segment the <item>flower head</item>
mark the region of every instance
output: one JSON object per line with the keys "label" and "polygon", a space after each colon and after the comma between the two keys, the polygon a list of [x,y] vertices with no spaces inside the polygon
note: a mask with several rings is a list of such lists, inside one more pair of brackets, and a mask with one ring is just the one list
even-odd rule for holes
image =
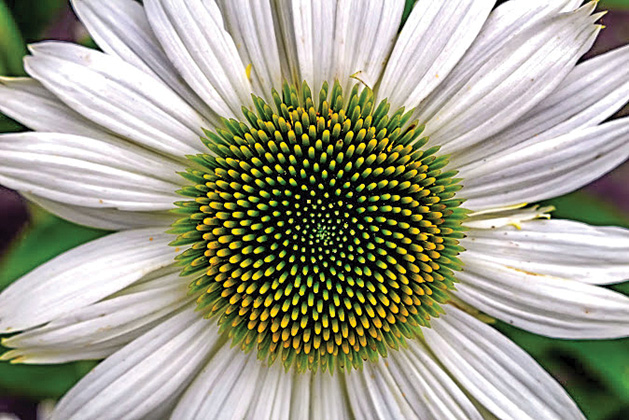
{"label": "flower head", "polygon": [[[484,322],[491,316],[539,334],[564,338],[614,338],[629,335],[629,298],[600,286],[629,278],[629,231],[550,219],[550,209],[524,205],[582,187],[624,161],[629,154],[629,119],[602,123],[629,99],[629,48],[622,48],[577,65],[600,31],[594,2],[511,0],[496,8],[492,0],[419,1],[402,25],[403,1],[247,1],[73,0],[74,9],[104,52],[55,41],[35,44],[25,62],[30,78],[0,80],[0,109],[35,131],[0,136],[0,181],[53,212],[78,223],[117,232],[67,252],[23,277],[0,294],[0,333],[6,333],[4,359],[24,363],[56,363],[84,359],[105,359],[58,403],[54,419],[104,418],[385,418],[582,418],[581,412],[562,389],[532,358]],[[595,83],[605,73],[608,83]]]}

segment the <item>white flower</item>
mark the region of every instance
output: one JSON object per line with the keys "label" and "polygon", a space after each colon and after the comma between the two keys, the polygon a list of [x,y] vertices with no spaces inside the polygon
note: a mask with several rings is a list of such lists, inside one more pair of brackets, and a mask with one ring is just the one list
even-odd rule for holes
{"label": "white flower", "polygon": [[[0,79],[0,110],[36,131],[0,136],[0,182],[62,217],[83,225],[119,231],[70,251],[35,269],[0,294],[0,333],[12,334],[2,341],[10,350],[2,359],[26,363],[60,363],[73,360],[106,358],[57,404],[54,419],[227,419],[339,419],[343,418],[422,419],[575,419],[584,417],[564,391],[530,356],[482,321],[490,316],[544,336],[574,339],[602,339],[629,336],[629,298],[602,287],[629,278],[629,231],[547,218],[550,209],[523,205],[573,191],[613,169],[629,156],[629,118],[603,122],[629,100],[629,47],[622,48],[576,65],[600,31],[594,2],[511,0],[496,8],[492,0],[419,0],[400,31],[404,1],[260,1],[144,0],[73,0],[74,9],[104,52],[60,42],[35,43],[24,63],[31,78]],[[386,97],[391,105],[388,121],[374,106]],[[425,124],[424,141],[407,117]],[[181,248],[167,245],[176,237],[164,232],[173,224]],[[303,79],[315,94],[304,98]],[[187,276],[173,262],[178,254]],[[170,213],[176,201],[184,215]],[[401,106],[413,113],[392,115]],[[220,118],[234,119],[227,129]]]}

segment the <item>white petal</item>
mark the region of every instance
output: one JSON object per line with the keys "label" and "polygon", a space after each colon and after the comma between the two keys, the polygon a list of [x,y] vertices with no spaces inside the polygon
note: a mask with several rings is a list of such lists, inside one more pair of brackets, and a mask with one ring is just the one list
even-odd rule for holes
{"label": "white petal", "polygon": [[488,254],[480,253],[472,248],[461,255],[465,271],[456,274],[459,281],[456,296],[488,314],[518,327],[543,335],[558,338],[583,339],[599,339],[624,337],[629,335],[629,298],[619,293],[603,288],[563,278],[533,272],[529,272],[505,265],[507,262]]}
{"label": "white petal", "polygon": [[294,0],[284,6],[292,8],[293,28],[297,53],[300,79],[308,82],[313,92],[318,92],[325,81],[329,80],[334,75],[334,66],[335,24],[337,16],[337,2],[324,1],[314,2],[307,0]]}
{"label": "white petal", "polygon": [[103,208],[116,208],[126,210],[167,210],[173,208],[173,203],[179,199],[175,192],[179,187],[176,183],[178,166],[132,145],[121,142],[114,144],[95,139],[70,135],[51,133],[28,132],[0,135],[0,148],[3,165],[0,169],[0,181],[8,187],[41,196],[47,199],[79,206]]}
{"label": "white petal", "polygon": [[348,391],[356,418],[371,419],[376,413],[380,418],[431,419],[483,419],[472,403],[458,386],[438,364],[421,343],[409,339],[408,347],[390,353],[388,357],[374,365],[368,364],[362,372],[352,371],[347,374]]}
{"label": "white petal", "polygon": [[273,17],[273,11],[269,1],[259,0],[252,1],[246,0],[220,0],[219,5],[225,19],[226,27],[233,38],[242,61],[247,66],[251,65],[250,79],[256,93],[260,94],[268,101],[272,101],[271,88],[275,87],[279,92],[282,82],[282,67]]}
{"label": "white petal", "polygon": [[105,346],[91,346],[87,348],[74,347],[67,349],[53,349],[45,347],[32,347],[21,349],[10,350],[4,353],[0,357],[0,361],[10,361],[11,363],[38,364],[57,364],[83,360],[96,360],[103,359],[120,349],[120,346],[107,347]]}
{"label": "white petal", "polygon": [[519,205],[508,206],[500,208],[491,208],[487,210],[474,212],[470,213],[464,222],[464,226],[468,228],[479,229],[493,229],[508,226],[520,227],[522,222],[538,219],[549,219],[554,207],[550,206],[546,207],[532,206],[525,209],[526,204],[517,204]]}
{"label": "white petal", "polygon": [[306,376],[311,376],[311,381],[310,400],[311,408],[310,419],[350,419],[349,404],[345,396],[344,384],[340,380],[340,373],[336,373],[332,375],[325,372],[314,373]]}
{"label": "white petal", "polygon": [[579,65],[573,70],[553,93],[537,105],[513,125],[460,154],[451,157],[451,167],[460,167],[534,138],[538,141],[559,136],[580,128],[595,126],[608,118],[629,101],[629,81],[626,70],[629,65],[629,45],[598,56]]}
{"label": "white petal", "polygon": [[549,18],[512,37],[499,49],[478,57],[467,67],[461,67],[460,72],[452,71],[449,84],[443,84],[419,111],[419,120],[426,123],[425,135],[430,136],[432,143],[443,146],[442,151],[446,153],[461,151],[510,125],[552,92],[573,68],[579,58],[590,48],[600,28],[593,24],[598,17],[589,15],[595,7],[593,3],[574,12]]}
{"label": "white petal", "polygon": [[562,12],[572,11],[581,4],[583,0],[559,0],[550,2],[546,0],[511,0],[502,4],[491,12],[481,31],[470,48],[438,91],[428,99],[424,113],[429,114],[436,112],[452,93],[457,91],[468,81],[469,77],[483,65],[483,59],[492,56],[505,47],[517,35]]}
{"label": "white petal", "polygon": [[173,236],[160,233],[155,229],[143,229],[116,233],[93,241],[73,249],[40,266],[13,283],[0,294],[0,332],[5,333],[22,330],[40,325],[70,313],[100,300],[122,289],[153,271],[171,264],[176,254],[175,248],[167,245]]}
{"label": "white petal", "polygon": [[277,363],[269,368],[263,368],[267,372],[259,380],[256,401],[249,407],[248,416],[259,420],[291,420],[290,412],[292,397],[293,375],[286,373],[281,364]]}
{"label": "white petal", "polygon": [[458,0],[446,2],[439,0],[418,0],[415,5],[399,36],[388,63],[379,88],[379,96],[388,98],[394,108],[405,106],[409,108],[415,107],[444,80],[470,46],[480,31],[496,0]]}
{"label": "white petal", "polygon": [[434,354],[462,386],[467,392],[499,418],[540,420],[551,419],[585,419],[575,404],[557,382],[546,372],[525,352],[498,332],[467,314],[453,307],[448,307],[445,315],[432,321],[432,328],[424,329],[425,340]]}
{"label": "white petal", "polygon": [[212,328],[210,323],[193,310],[193,306],[187,306],[180,313],[159,325],[102,362],[65,395],[56,407],[52,419],[57,420],[77,420],[106,417],[113,419],[124,418],[125,420],[147,418],[154,418],[151,414],[180,393],[192,379],[194,375],[201,367],[219,337],[216,328]]}
{"label": "white petal", "polygon": [[135,0],[109,0],[104,2],[99,0],[72,0],[73,8],[94,39],[105,52],[116,56],[146,72],[155,75],[161,79],[199,112],[213,121],[217,121],[215,115],[207,106],[181,78],[177,71],[167,57],[161,46],[153,33],[142,5]]}
{"label": "white petal", "polygon": [[73,134],[104,139],[116,139],[115,137],[93,122],[85,118],[70,108],[34,79],[28,78],[8,78],[0,77],[0,111],[33,130],[40,131]]}
{"label": "white petal", "polygon": [[293,419],[301,420],[314,419],[344,419],[349,418],[348,404],[344,395],[339,375],[287,372],[278,362],[269,368],[256,359],[255,354],[245,354],[238,349],[225,344],[212,358],[183,395],[173,413],[170,419],[254,419],[258,420]]}
{"label": "white petal", "polygon": [[34,55],[25,58],[25,67],[29,73],[73,109],[93,121],[119,135],[130,139],[144,146],[179,157],[204,151],[200,138],[204,134],[200,128],[210,126],[191,107],[169,88],[156,78],[115,57],[90,49],[73,44],[57,42],[44,42],[30,46]]}
{"label": "white petal", "polygon": [[[142,279],[140,284],[133,285],[104,300],[81,308],[63,317],[56,319],[42,327],[36,328],[2,340],[2,346],[19,349],[15,354],[21,363],[40,363],[39,353],[54,352],[63,357],[56,363],[74,360],[71,354],[77,350],[84,352],[95,352],[99,349],[110,349],[108,356],[149,330],[194,298],[187,296],[187,286],[191,279],[179,277],[180,268],[170,268],[164,271],[160,270]],[[29,357],[23,357],[23,352],[34,356],[34,361]]]}
{"label": "white petal", "polygon": [[241,106],[250,106],[251,100],[252,86],[247,78],[245,66],[240,59],[234,41],[225,29],[220,11],[215,2],[195,0],[182,3],[177,0],[147,0],[144,5],[150,23],[154,32],[173,63],[185,80],[210,107],[219,115],[225,117],[241,116]]}
{"label": "white petal", "polygon": [[50,212],[64,219],[80,225],[99,229],[116,231],[121,230],[141,228],[155,226],[161,226],[168,227],[179,218],[175,215],[168,212],[153,212],[125,211],[109,208],[96,208],[68,205],[55,201],[49,200],[37,195],[22,192],[23,196]]}
{"label": "white petal", "polygon": [[293,9],[288,1],[278,0],[271,0],[272,4],[274,24],[276,31],[276,36],[278,43],[278,51],[280,55],[280,61],[282,68],[283,77],[289,82],[297,84],[301,82],[299,74],[299,70],[297,49],[294,26]]}
{"label": "white petal", "polygon": [[368,1],[354,0],[339,2],[337,6],[337,11],[334,48],[334,60],[332,76],[340,81],[344,89],[350,89],[350,85],[357,80],[373,89],[380,79],[386,63],[390,55],[397,37],[404,8],[404,2],[397,0],[374,0]]}
{"label": "white petal", "polygon": [[519,145],[460,169],[460,174],[464,181],[464,188],[460,194],[467,199],[465,204],[466,208],[477,210],[526,202],[532,202],[554,197],[573,191],[589,183],[610,171],[629,157],[629,118],[622,118],[599,126],[577,130],[559,137],[540,141],[535,140]]}
{"label": "white petal", "polygon": [[393,46],[400,23],[405,2],[399,0],[391,1],[375,0],[371,1],[315,2],[304,0],[296,0],[288,4],[278,5],[286,45],[292,47],[297,57],[298,79],[307,81],[314,93],[318,92],[325,80],[331,85],[337,78],[344,89],[348,89],[353,80],[362,82],[373,89],[379,79]]}
{"label": "white petal", "polygon": [[257,389],[263,381],[268,369],[261,366],[260,362],[256,360],[255,354],[245,354],[238,348],[231,348],[226,344],[212,357],[210,361],[196,377],[179,401],[171,417],[173,420],[178,419],[200,420],[207,419],[243,419],[248,411],[256,394]]}
{"label": "white petal", "polygon": [[559,14],[573,11],[582,4],[584,0],[558,0],[550,2],[546,0],[509,0],[493,10],[475,41],[461,61],[453,78],[452,82],[463,76],[463,69],[473,70],[474,64],[479,65],[481,57],[492,55],[507,44],[511,38],[529,29],[543,21]]}
{"label": "white petal", "polygon": [[534,220],[521,223],[517,228],[510,226],[494,229],[472,229],[467,232],[467,238],[461,240],[461,245],[467,249],[488,256],[506,266],[540,274],[561,277],[586,283],[602,285],[618,283],[629,279],[629,230],[615,227],[597,227],[577,222],[565,220]]}

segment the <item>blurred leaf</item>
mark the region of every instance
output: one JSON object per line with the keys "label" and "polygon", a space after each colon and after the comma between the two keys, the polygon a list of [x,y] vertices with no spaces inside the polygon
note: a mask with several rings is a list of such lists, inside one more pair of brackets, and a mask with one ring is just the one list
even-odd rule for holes
{"label": "blurred leaf", "polygon": [[23,275],[39,265],[68,250],[88,241],[103,236],[108,232],[79,226],[61,219],[35,206],[31,206],[31,221],[20,237],[14,242],[13,247],[0,262],[0,291],[17,278]]}
{"label": "blurred leaf", "polygon": [[50,23],[67,3],[67,0],[16,0],[11,6],[15,20],[22,33],[24,39],[28,42],[32,42],[40,39],[43,32]]}
{"label": "blurred leaf", "polygon": [[24,127],[18,123],[1,113],[0,114],[0,133],[15,132],[23,131]]}
{"label": "blurred leaf", "polygon": [[[38,365],[14,365],[4,362],[0,363],[0,395],[14,395],[24,397],[28,397],[39,400],[51,398],[58,399],[95,366],[96,363],[91,361],[82,361],[68,364],[40,366]],[[7,350],[0,347],[0,354]]]}
{"label": "blurred leaf", "polygon": [[0,0],[0,75],[15,76],[24,74],[22,63],[22,58],[26,53],[24,42],[17,26],[8,7],[6,5],[4,0]]}
{"label": "blurred leaf", "polygon": [[629,0],[600,0],[598,8],[599,10],[604,9],[625,9],[629,10]]}
{"label": "blurred leaf", "polygon": [[554,218],[566,218],[596,225],[612,225],[629,227],[629,215],[617,209],[614,205],[605,202],[586,191],[581,190],[576,192],[544,202],[543,205],[552,205],[557,208],[552,214]]}
{"label": "blurred leaf", "polygon": [[[35,206],[31,206],[31,221],[19,238],[14,242],[13,247],[0,262],[0,290],[9,285],[12,281],[59,254],[67,250],[93,239],[103,236],[106,232],[79,226],[63,220]],[[13,395],[24,396],[36,399],[59,398],[93,367],[97,362],[85,361],[58,365],[45,366],[15,365],[4,362],[0,363],[0,395]],[[0,354],[7,350],[0,346]]]}

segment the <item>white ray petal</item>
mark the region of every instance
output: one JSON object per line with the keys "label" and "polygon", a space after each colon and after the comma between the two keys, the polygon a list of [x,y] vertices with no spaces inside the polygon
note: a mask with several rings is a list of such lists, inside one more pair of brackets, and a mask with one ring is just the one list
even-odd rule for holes
{"label": "white ray petal", "polygon": [[280,91],[282,82],[282,68],[275,25],[273,19],[273,12],[271,4],[268,0],[220,0],[219,5],[225,19],[226,27],[234,40],[243,64],[251,66],[250,78],[255,92],[262,96],[268,101],[272,101],[271,87]]}
{"label": "white ray petal", "polygon": [[179,218],[175,215],[168,212],[152,212],[124,211],[112,208],[94,208],[79,206],[69,205],[56,201],[49,200],[33,194],[21,192],[23,196],[50,212],[64,219],[80,225],[99,229],[117,231],[121,230],[142,228],[154,226],[163,226],[164,230]]}
{"label": "white ray petal", "polygon": [[12,78],[0,77],[0,111],[33,130],[40,131],[73,134],[108,140],[119,141],[116,137],[97,124],[85,118],[70,108],[38,82],[30,78]]}
{"label": "white ray petal", "polygon": [[343,385],[338,375],[287,372],[279,362],[270,367],[257,360],[255,353],[246,354],[238,349],[225,345],[215,354],[186,391],[172,414],[171,419],[206,419],[210,418],[271,420],[272,419],[340,419],[349,418],[348,405],[343,393]]}
{"label": "white ray petal", "polygon": [[161,46],[153,33],[142,5],[134,0],[72,0],[72,6],[80,19],[100,47],[109,54],[115,55],[127,62],[148,73],[155,75],[161,79],[195,109],[214,122],[218,121],[215,115],[209,108],[187,84],[181,80],[180,75],[167,57]]}
{"label": "white ray petal", "polygon": [[559,137],[539,141],[535,140],[518,145],[460,169],[460,174],[465,180],[461,196],[466,198],[465,208],[478,210],[526,202],[533,202],[561,195],[575,190],[589,183],[615,168],[629,157],[629,118],[623,118],[598,126],[574,131]]}
{"label": "white ray petal", "polygon": [[534,139],[536,142],[566,134],[577,129],[595,126],[608,118],[629,101],[629,82],[626,69],[629,65],[629,45],[595,57],[580,64],[569,74],[555,91],[510,127],[464,151],[451,157],[450,166],[459,168],[524,142]]}
{"label": "white ray petal", "polygon": [[146,0],[144,5],[151,27],[172,62],[186,81],[194,90],[220,117],[235,117],[241,115],[241,106],[248,106],[252,104],[250,96],[252,88],[246,74],[246,66],[241,61],[235,44],[230,34],[225,30],[222,16],[218,7],[214,1],[205,1],[195,0],[182,3],[177,0]]}
{"label": "white ray petal", "polygon": [[261,420],[290,420],[291,395],[291,391],[293,380],[293,374],[287,374],[279,363],[269,368],[265,368],[266,373],[259,381],[256,401],[250,405],[246,418],[255,418]]}
{"label": "white ray petal", "polygon": [[415,107],[445,79],[475,39],[493,7],[495,0],[458,0],[446,2],[438,0],[419,0],[415,5],[399,36],[384,73],[378,91],[380,97],[389,99],[394,109],[403,106],[410,108]]}
{"label": "white ray petal", "polygon": [[506,265],[510,262],[471,250],[461,254],[461,259],[464,264],[464,271],[457,274],[457,297],[492,316],[519,327],[543,335],[558,338],[583,339],[599,339],[618,338],[629,336],[629,298],[619,293],[600,287],[558,277],[532,272],[523,271]]}
{"label": "white ray petal", "polygon": [[517,227],[507,226],[495,229],[469,229],[466,238],[461,240],[461,245],[504,265],[526,271],[600,285],[618,283],[629,279],[629,230],[616,227],[598,227],[567,220],[533,220],[522,223]]}
{"label": "white ray petal", "polygon": [[7,338],[2,341],[3,346],[17,349],[15,355],[20,363],[41,363],[41,354],[54,353],[64,358],[56,363],[74,360],[76,351],[97,353],[99,349],[109,349],[108,356],[152,328],[194,298],[187,296],[187,286],[191,279],[179,277],[179,268],[171,268],[164,271],[160,270],[140,280],[140,284],[133,285],[99,302],[78,309],[43,326]]}
{"label": "white ray petal", "polygon": [[160,324],[102,362],[65,395],[56,407],[52,417],[53,420],[79,420],[91,418],[102,418],[104,412],[110,419],[123,418],[127,420],[147,418],[168,401],[182,392],[192,379],[207,358],[219,338],[216,328],[210,328],[211,324],[194,311],[192,305],[184,308],[179,314]]}
{"label": "white ray petal", "polygon": [[337,16],[335,32],[334,59],[332,76],[340,80],[344,90],[349,90],[352,84],[359,81],[373,89],[379,81],[397,38],[404,7],[404,1],[376,0],[365,1],[361,0],[338,2]]}
{"label": "white ray petal", "polygon": [[124,210],[156,211],[169,210],[179,198],[175,192],[178,188],[176,170],[181,168],[167,160],[121,141],[116,143],[70,135],[53,133],[28,132],[0,135],[0,150],[2,154],[0,172],[0,180],[8,187],[41,196],[47,199],[73,205],[100,208],[116,208]]}
{"label": "white ray petal", "polygon": [[210,361],[199,373],[179,401],[171,417],[173,419],[195,419],[222,418],[229,419],[244,418],[254,397],[258,381],[263,382],[266,370],[256,359],[255,354],[245,354],[239,349],[225,345],[217,353],[213,355]]}
{"label": "white ray petal", "polygon": [[523,222],[531,220],[542,219],[550,219],[550,214],[555,208],[551,206],[543,207],[536,206],[526,207],[526,203],[522,204],[502,207],[497,207],[470,213],[467,218],[463,223],[464,227],[476,229],[493,229],[508,226],[519,228]]}
{"label": "white ray petal", "polygon": [[34,327],[69,314],[81,308],[94,303],[124,288],[153,271],[171,264],[176,254],[175,248],[167,245],[173,236],[161,233],[156,229],[142,229],[115,233],[80,246],[65,253],[40,266],[13,283],[0,294],[0,332],[7,333]]}
{"label": "white ray petal", "polygon": [[419,111],[419,120],[426,123],[425,135],[430,136],[432,142],[443,146],[442,151],[448,153],[460,151],[498,132],[517,120],[552,92],[570,72],[578,60],[591,46],[600,28],[593,24],[599,16],[590,16],[596,5],[592,3],[574,12],[553,16],[542,21],[523,32],[510,37],[501,48],[481,55],[474,59],[468,68],[452,72],[450,84],[443,84]]}
{"label": "white ray petal", "polygon": [[559,384],[546,372],[522,349],[498,332],[469,315],[453,307],[448,307],[445,315],[432,321],[432,328],[424,329],[425,340],[433,353],[467,392],[499,418],[511,418],[535,420],[558,419],[585,419],[582,413]]}
{"label": "white ray petal", "polygon": [[312,2],[304,0],[295,0],[289,3],[276,3],[285,47],[290,49],[286,54],[294,53],[298,59],[292,65],[298,69],[297,81],[307,80],[313,92],[318,92],[325,80],[331,85],[337,78],[344,89],[349,89],[351,84],[361,82],[372,88],[378,81],[392,49],[400,23],[404,5],[403,1],[380,1]]}
{"label": "white ray petal", "polygon": [[[458,386],[440,366],[420,342],[408,340],[408,347],[390,353],[386,360],[382,360],[373,366],[367,366],[363,372],[353,371],[347,374],[348,390],[355,415],[359,418],[370,419],[376,412],[383,418],[428,419],[483,419],[472,403]],[[382,411],[385,406],[393,412]]]}
{"label": "white ray petal", "polygon": [[117,58],[92,49],[67,43],[49,41],[31,45],[33,55],[25,58],[26,71],[73,109],[92,121],[123,137],[128,138],[141,145],[180,158],[187,154],[202,152],[204,147],[200,140],[203,133],[201,128],[210,125],[182,99],[158,79]]}

